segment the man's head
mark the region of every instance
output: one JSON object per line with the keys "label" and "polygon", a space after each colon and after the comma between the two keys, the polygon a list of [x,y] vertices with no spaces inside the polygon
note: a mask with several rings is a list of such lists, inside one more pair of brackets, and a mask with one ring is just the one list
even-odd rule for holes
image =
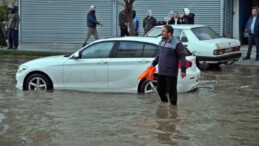
{"label": "man's head", "polygon": [[184,15],[189,15],[190,13],[190,9],[188,8],[184,8],[183,11]]}
{"label": "man's head", "polygon": [[91,7],[90,5],[90,11],[94,11],[95,13],[96,9],[96,6],[92,5]]}
{"label": "man's head", "polygon": [[162,39],[166,39],[166,40],[170,39],[173,35],[174,30],[172,26],[170,25],[165,25],[164,27],[163,25],[162,34]]}
{"label": "man's head", "polygon": [[152,11],[150,10],[147,11],[147,16],[151,17],[152,15]]}
{"label": "man's head", "polygon": [[132,12],[133,20],[136,16],[136,10],[132,10]]}
{"label": "man's head", "polygon": [[173,14],[173,18],[178,18],[179,16],[178,11],[175,11]]}
{"label": "man's head", "polygon": [[13,5],[9,4],[8,5],[8,11],[9,13],[13,13],[14,9]]}
{"label": "man's head", "polygon": [[252,16],[258,16],[258,7],[254,7],[252,10]]}

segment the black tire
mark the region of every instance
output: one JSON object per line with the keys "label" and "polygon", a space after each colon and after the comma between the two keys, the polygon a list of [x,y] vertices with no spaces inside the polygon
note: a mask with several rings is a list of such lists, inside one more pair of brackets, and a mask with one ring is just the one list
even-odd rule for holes
{"label": "black tire", "polygon": [[24,90],[51,90],[53,89],[51,82],[49,79],[49,78],[42,74],[33,74],[29,76],[25,82]]}
{"label": "black tire", "polygon": [[[154,80],[151,81],[147,80],[146,80],[141,84],[140,93],[144,93],[145,94],[149,92],[147,92],[149,89],[150,93],[156,93],[157,92],[156,88],[157,90],[157,78],[155,75]],[[154,87],[152,88],[150,83],[152,83]],[[154,90],[153,91],[153,92],[150,91]]]}

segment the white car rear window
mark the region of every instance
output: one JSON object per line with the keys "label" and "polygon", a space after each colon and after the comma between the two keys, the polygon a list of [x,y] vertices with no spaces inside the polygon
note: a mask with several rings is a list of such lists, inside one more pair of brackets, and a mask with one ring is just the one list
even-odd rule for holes
{"label": "white car rear window", "polygon": [[[162,27],[158,27],[160,28],[155,28],[150,31],[146,36],[149,37],[157,37],[161,36],[162,32]],[[174,36],[178,38],[180,41],[180,36],[182,32],[182,29],[175,28],[174,31]]]}
{"label": "white car rear window", "polygon": [[218,34],[213,30],[209,27],[195,27],[197,28],[192,28],[191,30],[199,40],[208,40],[220,38],[220,35]]}

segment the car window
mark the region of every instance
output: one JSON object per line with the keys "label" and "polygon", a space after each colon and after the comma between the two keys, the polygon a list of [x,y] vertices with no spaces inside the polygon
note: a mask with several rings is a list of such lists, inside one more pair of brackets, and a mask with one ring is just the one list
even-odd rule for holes
{"label": "car window", "polygon": [[195,28],[192,28],[191,30],[199,40],[208,40],[220,38],[220,35],[218,34],[213,30],[209,27],[199,27]]}
{"label": "car window", "polygon": [[150,57],[152,58],[156,56],[158,52],[158,48],[160,48],[156,45],[150,44],[145,44],[143,52],[143,55],[142,56],[147,58]]}
{"label": "car window", "polygon": [[183,30],[181,29],[176,28],[175,30],[174,28],[174,34],[173,32],[174,37],[178,38],[179,41],[180,39],[180,37]]}
{"label": "car window", "polygon": [[148,33],[146,36],[149,37],[157,37],[161,36],[162,28],[160,27],[156,27],[158,28],[154,28],[150,31]]}
{"label": "car window", "polygon": [[141,57],[143,49],[144,44],[139,42],[120,42],[119,46],[115,54],[115,57],[118,58],[136,58]]}
{"label": "car window", "polygon": [[188,42],[188,40],[187,36],[185,32],[184,33],[183,31],[182,36],[180,40],[180,41],[184,43],[187,42]]}
{"label": "car window", "polygon": [[[150,31],[146,36],[149,37],[158,37],[162,35],[162,27],[157,27],[159,28],[155,28]],[[174,36],[180,40],[181,32],[182,34],[182,29],[176,28],[174,28]]]}
{"label": "car window", "polygon": [[192,56],[192,54],[189,50],[188,48],[184,47],[185,55],[188,56]]}
{"label": "car window", "polygon": [[81,54],[81,58],[108,58],[110,55],[110,53],[114,45],[114,42],[104,42],[100,43],[94,44],[84,49]]}

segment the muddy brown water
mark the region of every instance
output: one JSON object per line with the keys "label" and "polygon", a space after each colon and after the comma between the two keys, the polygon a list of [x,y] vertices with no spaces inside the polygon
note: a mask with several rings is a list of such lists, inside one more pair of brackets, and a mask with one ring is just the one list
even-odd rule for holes
{"label": "muddy brown water", "polygon": [[93,93],[70,91],[54,91],[53,93],[39,92],[24,92],[20,91],[15,88],[15,75],[18,64],[27,61],[24,59],[0,59],[0,146],[96,146],[170,146],[172,145],[179,146],[255,146],[259,145],[259,67],[223,66],[221,70],[214,70],[210,69],[202,70],[202,76],[198,90],[194,92],[179,94],[178,106],[176,107],[161,103],[157,95],[120,94],[112,93]]}

